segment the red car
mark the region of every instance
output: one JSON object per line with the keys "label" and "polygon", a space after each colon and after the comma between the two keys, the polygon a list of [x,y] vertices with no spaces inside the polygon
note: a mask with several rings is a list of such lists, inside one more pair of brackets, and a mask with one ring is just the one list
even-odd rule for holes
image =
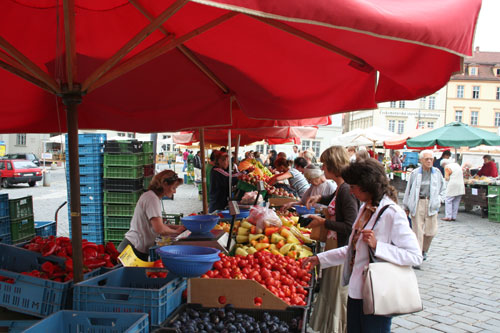
{"label": "red car", "polygon": [[0,160],[0,178],[1,186],[5,188],[12,184],[24,183],[28,183],[30,187],[35,186],[37,181],[40,181],[42,178],[42,170],[38,167],[32,162],[27,160],[14,159],[12,160]]}

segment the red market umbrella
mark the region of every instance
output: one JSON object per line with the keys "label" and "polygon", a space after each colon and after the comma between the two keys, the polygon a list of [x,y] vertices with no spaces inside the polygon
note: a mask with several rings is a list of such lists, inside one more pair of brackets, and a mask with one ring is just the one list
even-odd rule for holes
{"label": "red market umbrella", "polygon": [[384,147],[384,148],[389,149],[404,149],[406,145],[406,141],[409,139],[420,135],[426,133],[432,129],[429,128],[419,128],[409,131],[391,139],[383,141]]}
{"label": "red market umbrella", "polygon": [[[323,116],[345,111],[376,108],[377,102],[418,98],[434,92],[444,85],[453,73],[460,70],[462,56],[471,55],[474,30],[481,0],[442,0],[351,2],[340,0],[246,0],[209,1],[205,0],[13,0],[0,2],[0,66],[7,71],[0,71],[0,133],[33,132],[69,132],[69,160],[77,162],[78,129],[108,129],[144,132],[169,131],[230,123],[230,98],[235,97],[247,117],[267,119],[297,119]],[[78,163],[70,163],[72,225],[75,281],[81,280],[81,243]]]}

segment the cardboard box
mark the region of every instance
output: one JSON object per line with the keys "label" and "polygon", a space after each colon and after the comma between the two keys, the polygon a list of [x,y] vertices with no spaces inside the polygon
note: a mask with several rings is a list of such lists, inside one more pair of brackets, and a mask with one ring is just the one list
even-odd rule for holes
{"label": "cardboard box", "polygon": [[290,202],[295,202],[298,200],[294,198],[276,197],[272,197],[268,199],[269,204],[272,206],[282,206]]}
{"label": "cardboard box", "polygon": [[[223,307],[227,304],[232,304],[235,308],[256,309],[285,310],[289,305],[283,300],[275,295],[270,291],[254,280],[223,279],[192,278],[188,280],[188,303],[193,303],[200,304],[204,307]],[[255,297],[259,297],[263,300],[261,306],[255,305]],[[221,296],[225,297],[226,303],[222,304],[218,301]]]}

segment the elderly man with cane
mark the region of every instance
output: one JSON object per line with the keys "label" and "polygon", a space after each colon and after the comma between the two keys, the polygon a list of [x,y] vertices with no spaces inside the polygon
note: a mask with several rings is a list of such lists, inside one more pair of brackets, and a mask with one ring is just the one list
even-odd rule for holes
{"label": "elderly man with cane", "polygon": [[425,150],[420,153],[420,160],[421,166],[415,169],[409,177],[403,201],[403,207],[411,217],[412,221],[412,228],[417,237],[417,239],[422,250],[422,254],[425,261],[431,243],[433,238],[437,233],[438,225],[437,217],[441,204],[445,199],[445,191],[446,189],[443,177],[439,169],[433,167],[433,152],[430,150]]}

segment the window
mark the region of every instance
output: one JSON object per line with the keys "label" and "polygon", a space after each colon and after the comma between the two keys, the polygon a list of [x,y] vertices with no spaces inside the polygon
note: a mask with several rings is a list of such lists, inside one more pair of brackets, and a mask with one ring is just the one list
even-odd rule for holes
{"label": "window", "polygon": [[434,122],[427,122],[427,128],[431,129],[434,128]]}
{"label": "window", "polygon": [[16,145],[21,146],[26,146],[26,134],[17,134],[16,137]]}
{"label": "window", "polygon": [[500,87],[497,87],[496,90],[496,100],[500,100]]}
{"label": "window", "polygon": [[121,137],[125,137],[125,133],[119,132],[118,131],[117,136]]}
{"label": "window", "polygon": [[308,149],[311,145],[310,140],[302,140],[302,149],[300,150],[304,151]]}
{"label": "window", "polygon": [[0,170],[6,169],[5,168],[5,163],[2,161],[0,161]]}
{"label": "window", "polygon": [[314,152],[316,157],[319,157],[320,155],[320,145],[321,145],[320,141],[312,141],[312,148]]}
{"label": "window", "polygon": [[462,85],[458,85],[457,88],[457,98],[463,98],[464,96],[464,86]]}
{"label": "window", "polygon": [[257,150],[260,154],[264,154],[264,145],[256,145],[256,152]]}
{"label": "window", "polygon": [[461,111],[456,111],[455,114],[455,121],[458,122],[462,122],[462,118],[463,112]]}
{"label": "window", "polygon": [[471,111],[471,120],[470,122],[471,126],[477,126],[478,122],[478,111]]}
{"label": "window", "polygon": [[395,120],[389,120],[388,125],[388,130],[392,132],[395,132]]}
{"label": "window", "polygon": [[475,99],[479,99],[479,97],[480,87],[478,86],[473,86],[472,98]]}
{"label": "window", "polygon": [[396,108],[396,102],[395,101],[391,101],[390,103],[390,107],[392,108]]}
{"label": "window", "polygon": [[500,76],[500,68],[495,68],[494,71],[495,76]]}
{"label": "window", "polygon": [[405,108],[405,101],[399,101],[399,108]]}
{"label": "window", "polygon": [[418,128],[424,128],[425,126],[425,121],[418,121]]}
{"label": "window", "polygon": [[478,68],[476,67],[470,67],[469,70],[469,74],[473,76],[476,76],[477,74],[477,72]]}
{"label": "window", "polygon": [[134,134],[132,133],[127,133],[127,137],[130,138],[134,138]]}
{"label": "window", "polygon": [[496,112],[495,114],[495,118],[494,123],[496,127],[500,127],[500,112]]}
{"label": "window", "polygon": [[398,123],[398,132],[396,133],[401,134],[404,132],[404,122],[403,120],[399,120]]}
{"label": "window", "polygon": [[7,163],[7,170],[12,170],[12,166],[11,162],[7,162],[6,165]]}
{"label": "window", "polygon": [[434,110],[435,108],[435,96],[430,96],[429,99],[429,108],[430,110]]}

